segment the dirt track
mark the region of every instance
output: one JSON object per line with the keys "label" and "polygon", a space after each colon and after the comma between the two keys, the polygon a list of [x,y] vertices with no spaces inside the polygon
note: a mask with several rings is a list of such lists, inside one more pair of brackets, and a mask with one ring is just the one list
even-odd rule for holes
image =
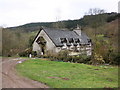
{"label": "dirt track", "polygon": [[19,62],[17,61],[25,61],[23,59],[19,58],[3,58],[2,61],[2,88],[49,88],[49,87],[43,84],[36,81],[34,81],[24,77],[18,75],[15,69],[15,65]]}

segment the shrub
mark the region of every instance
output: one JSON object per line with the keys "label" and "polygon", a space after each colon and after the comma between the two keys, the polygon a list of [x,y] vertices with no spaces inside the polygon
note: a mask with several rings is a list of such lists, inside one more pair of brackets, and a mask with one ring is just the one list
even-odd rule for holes
{"label": "shrub", "polygon": [[65,50],[63,51],[61,51],[57,54],[53,54],[49,52],[50,53],[47,53],[46,57],[50,59],[52,61],[57,61],[70,62],[77,63],[75,62],[80,63],[89,64],[89,63],[91,59],[91,57],[89,56],[83,55],[79,55],[73,56],[69,55],[69,51]]}
{"label": "shrub", "polygon": [[20,57],[28,57],[28,53],[25,51],[21,52],[19,54]]}
{"label": "shrub", "polygon": [[113,53],[111,56],[110,64],[117,65],[119,65],[120,63],[120,53]]}
{"label": "shrub", "polygon": [[33,57],[36,57],[37,56],[37,52],[36,51],[32,51],[31,53]]}
{"label": "shrub", "polygon": [[82,55],[81,57],[82,61],[81,62],[85,64],[90,64],[91,56]]}
{"label": "shrub", "polygon": [[30,53],[31,55],[32,53],[32,52],[31,48],[27,48],[26,50],[19,53],[19,56],[22,57],[28,57]]}
{"label": "shrub", "polygon": [[105,62],[102,55],[95,53],[94,52],[93,59],[91,61],[92,64],[95,65],[101,64],[105,63]]}
{"label": "shrub", "polygon": [[59,53],[55,55],[56,59],[61,60],[67,62],[65,61],[69,61],[67,59],[69,52],[66,50],[62,51],[59,52]]}
{"label": "shrub", "polygon": [[8,57],[11,57],[10,53],[9,55],[8,53]]}
{"label": "shrub", "polygon": [[74,56],[73,58],[73,62],[81,63],[88,64],[89,64],[89,63],[91,59],[91,57],[89,56],[84,55],[80,55],[78,56]]}

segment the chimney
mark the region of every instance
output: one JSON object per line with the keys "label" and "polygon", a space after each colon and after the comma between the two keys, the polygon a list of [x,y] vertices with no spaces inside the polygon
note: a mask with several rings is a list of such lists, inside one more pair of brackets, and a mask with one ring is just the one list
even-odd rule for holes
{"label": "chimney", "polygon": [[81,35],[81,28],[77,23],[77,28],[72,31],[76,32],[80,37]]}

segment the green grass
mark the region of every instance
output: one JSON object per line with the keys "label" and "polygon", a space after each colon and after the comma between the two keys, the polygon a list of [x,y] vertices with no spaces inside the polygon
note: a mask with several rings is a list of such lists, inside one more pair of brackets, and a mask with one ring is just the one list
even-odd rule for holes
{"label": "green grass", "polygon": [[28,60],[22,63],[17,65],[16,68],[20,75],[22,75],[31,79],[39,81],[44,83],[53,88],[102,88],[106,87],[113,88],[117,88],[118,86],[118,67],[108,66],[95,66],[83,64],[71,63],[62,62],[52,61],[42,60],[38,59],[34,59],[32,60]]}

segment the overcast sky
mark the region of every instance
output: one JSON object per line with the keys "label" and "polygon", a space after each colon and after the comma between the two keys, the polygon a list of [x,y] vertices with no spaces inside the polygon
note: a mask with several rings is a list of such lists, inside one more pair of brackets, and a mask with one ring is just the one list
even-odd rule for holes
{"label": "overcast sky", "polygon": [[86,12],[91,8],[97,8],[104,9],[108,12],[118,12],[118,1],[120,0],[0,0],[0,26],[9,27],[16,26],[28,23],[35,22],[50,22],[60,20],[66,20],[71,19],[71,20],[75,19],[79,19],[84,16],[85,12]]}

